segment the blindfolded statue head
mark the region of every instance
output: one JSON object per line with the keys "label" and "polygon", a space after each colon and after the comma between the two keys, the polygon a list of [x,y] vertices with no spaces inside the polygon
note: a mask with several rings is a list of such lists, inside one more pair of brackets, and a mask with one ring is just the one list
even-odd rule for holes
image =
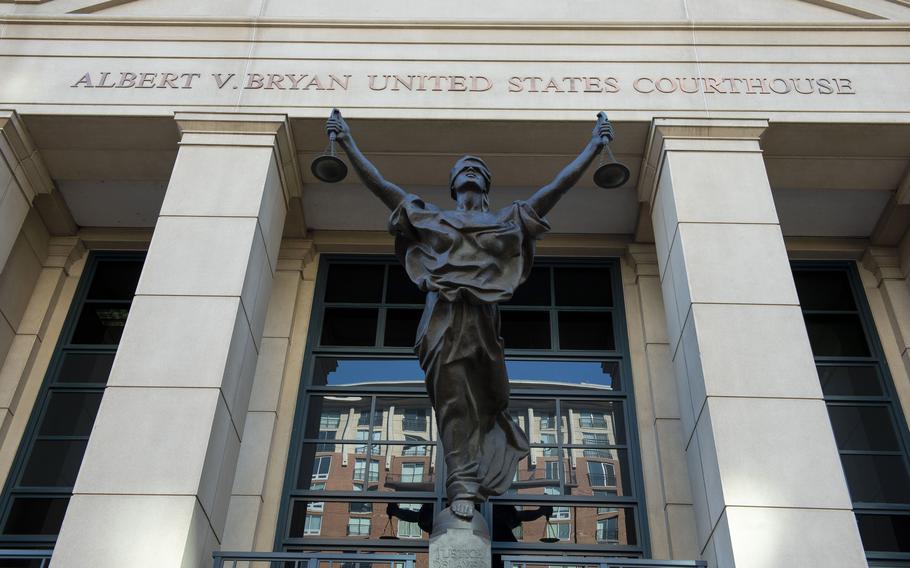
{"label": "blindfolded statue head", "polygon": [[[489,204],[488,195],[491,183],[491,175],[489,169],[483,160],[477,157],[466,155],[459,159],[454,165],[450,174],[450,196],[461,205],[467,202],[479,202],[481,210],[489,210]],[[459,195],[463,196],[460,202]]]}

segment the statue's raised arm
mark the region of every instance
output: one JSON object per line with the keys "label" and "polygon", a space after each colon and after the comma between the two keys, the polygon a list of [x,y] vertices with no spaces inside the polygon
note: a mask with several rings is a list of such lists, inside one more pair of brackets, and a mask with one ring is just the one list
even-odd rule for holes
{"label": "statue's raised arm", "polygon": [[355,171],[366,187],[380,199],[389,209],[394,210],[406,197],[406,192],[395,184],[386,180],[375,166],[363,154],[357,146],[353,138],[349,127],[337,109],[333,109],[325,128],[330,137],[334,133],[334,138],[345,151]]}
{"label": "statue's raised arm", "polygon": [[572,188],[605,145],[612,141],[614,137],[613,128],[604,112],[600,112],[589,142],[577,157],[569,164],[548,184],[539,189],[534,195],[527,200],[528,205],[532,207],[538,215],[543,216],[547,214],[567,191]]}

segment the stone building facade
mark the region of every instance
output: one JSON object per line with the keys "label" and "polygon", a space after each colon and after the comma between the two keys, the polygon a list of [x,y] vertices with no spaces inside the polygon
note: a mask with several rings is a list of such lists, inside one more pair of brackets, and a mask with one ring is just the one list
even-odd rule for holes
{"label": "stone building facade", "polygon": [[904,0],[646,0],[622,3],[466,2],[305,3],[288,0],[0,0],[0,478],[0,548],[53,548],[53,568],[208,567],[213,550],[405,551],[426,559],[426,512],[445,506],[434,420],[410,349],[422,299],[397,269],[386,209],[351,176],[334,186],[315,179],[308,164],[327,147],[323,124],[332,107],[342,108],[362,149],[391,180],[441,206],[448,205],[448,168],[463,153],[482,155],[493,170],[493,207],[530,196],[582,148],[599,110],[607,111],[616,128],[615,154],[633,174],[621,189],[599,189],[588,174],[549,216],[553,231],[537,244],[538,265],[524,292],[501,311],[517,417],[534,444],[512,491],[481,509],[494,530],[494,553],[612,556],[705,561],[713,568],[910,566],[910,5]]}

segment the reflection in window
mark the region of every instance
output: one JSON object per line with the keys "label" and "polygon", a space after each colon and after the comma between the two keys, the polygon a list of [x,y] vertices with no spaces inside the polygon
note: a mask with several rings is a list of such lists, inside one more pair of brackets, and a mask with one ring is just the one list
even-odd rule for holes
{"label": "reflection in window", "polygon": [[[364,481],[365,470],[366,466],[366,460],[362,458],[358,458],[355,460],[354,479],[360,481]],[[375,482],[379,480],[379,461],[375,460],[371,460],[370,465],[369,478],[368,482]]]}
{"label": "reflection in window", "polygon": [[[334,452],[336,446],[332,443],[323,443],[317,445],[316,450],[322,452]],[[320,440],[334,440],[336,437],[336,432],[332,431],[321,431],[317,434]]]}
{"label": "reflection in window", "polygon": [[597,414],[590,411],[581,411],[579,421],[581,427],[592,428],[607,428],[607,422],[603,414]]}
{"label": "reflection in window", "polygon": [[340,424],[340,413],[337,411],[324,411],[320,418],[320,430],[337,430]]}
{"label": "reflection in window", "polygon": [[402,483],[417,483],[423,481],[424,467],[423,463],[402,463]]}
{"label": "reflection in window", "polygon": [[371,519],[362,517],[351,517],[348,521],[348,535],[353,536],[369,536],[371,525]]}
{"label": "reflection in window", "polygon": [[312,480],[323,480],[328,479],[331,463],[331,456],[317,456],[314,460],[312,474]]}
{"label": "reflection in window", "polygon": [[599,543],[614,544],[619,544],[619,526],[617,517],[611,517],[606,519],[597,520],[597,531],[596,538]]}
{"label": "reflection in window", "polygon": [[402,455],[409,456],[420,456],[428,454],[426,442],[427,441],[418,436],[410,435],[405,435],[406,441],[416,442],[420,442],[420,444],[408,445],[403,446]]}
{"label": "reflection in window", "polygon": [[[374,441],[379,440],[381,436],[381,432],[375,431],[370,432],[365,430],[357,430],[355,438],[356,440],[367,441],[369,437]],[[361,446],[357,446],[354,451],[355,453],[364,454],[368,453],[366,444]],[[372,452],[377,454],[380,453],[379,446],[375,445],[372,448]]]}
{"label": "reflection in window", "polygon": [[570,523],[560,522],[562,523],[551,523],[546,525],[546,533],[548,538],[555,538],[559,540],[568,540],[570,537]]}
{"label": "reflection in window", "polygon": [[322,516],[314,515],[307,515],[305,520],[304,535],[318,535],[321,533],[322,523]]}
{"label": "reflection in window", "polygon": [[[324,509],[324,502],[308,502],[306,508],[308,512],[322,512]],[[315,482],[310,484],[310,490],[315,491],[324,491],[326,484],[323,482]]]}
{"label": "reflection in window", "polygon": [[[350,546],[362,547],[365,537],[425,540],[433,507],[445,506],[445,495],[435,473],[444,460],[436,451],[437,433],[421,370],[410,347],[424,298],[394,261],[372,260],[360,265],[352,263],[331,278],[336,260],[325,258],[317,291],[337,284],[340,289],[317,299],[313,312],[315,345],[308,352],[298,422],[310,417],[293,462],[297,475],[286,494],[292,505],[314,497],[306,490],[327,491],[322,508],[308,511],[328,519],[319,539],[358,539]],[[622,314],[614,262],[585,265],[538,265],[512,302],[501,305],[502,331],[507,349],[523,349],[523,359],[509,358],[506,363],[511,382],[510,412],[534,445],[528,458],[521,460],[513,490],[491,502],[495,540],[528,542],[544,550],[541,540],[549,536],[564,543],[597,546],[599,522],[613,517],[621,528],[610,554],[640,556],[644,553],[636,536],[638,502],[623,487],[633,487],[632,481],[617,480],[617,485],[592,487],[587,461],[602,463],[599,478],[607,478],[604,467],[612,467],[616,477],[637,469],[627,467],[631,450],[626,434],[628,415],[622,411],[630,396],[622,371],[627,365],[624,351],[614,351]],[[304,513],[299,512],[283,520],[292,525],[281,548],[292,549],[304,532]],[[311,481],[317,455],[338,459],[333,470],[321,466],[327,479]],[[389,519],[384,513],[391,500],[422,502],[412,507],[401,504]],[[356,282],[357,266],[372,267],[362,282]],[[357,318],[363,319],[360,329],[346,327]],[[379,522],[384,528],[369,535]]]}

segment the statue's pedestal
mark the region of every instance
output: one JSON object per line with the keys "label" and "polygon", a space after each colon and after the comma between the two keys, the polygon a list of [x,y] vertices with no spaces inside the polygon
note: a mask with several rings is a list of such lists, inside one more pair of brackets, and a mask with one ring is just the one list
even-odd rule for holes
{"label": "statue's pedestal", "polygon": [[491,544],[489,530],[485,521],[477,511],[470,521],[462,519],[452,514],[449,509],[444,509],[434,520],[434,526],[433,533],[430,538],[429,555],[429,568],[491,568]]}

